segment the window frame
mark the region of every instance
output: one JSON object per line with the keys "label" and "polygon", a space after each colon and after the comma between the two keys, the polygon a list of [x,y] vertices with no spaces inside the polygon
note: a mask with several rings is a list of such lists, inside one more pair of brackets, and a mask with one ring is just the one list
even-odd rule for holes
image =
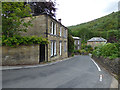
{"label": "window frame", "polygon": [[54,54],[53,45],[53,41],[51,41],[51,57],[54,56],[53,52]]}
{"label": "window frame", "polygon": [[53,21],[51,21],[50,26],[50,34],[53,34]]}
{"label": "window frame", "polygon": [[57,24],[53,21],[51,21],[50,28],[50,34],[52,35],[56,35],[57,33]]}
{"label": "window frame", "polygon": [[79,46],[80,42],[78,39],[78,44]]}
{"label": "window frame", "polygon": [[59,44],[59,55],[62,56],[62,41],[60,41]]}
{"label": "window frame", "polygon": [[55,41],[51,41],[51,57],[57,56],[57,42]]}
{"label": "window frame", "polygon": [[55,22],[54,25],[54,30],[53,34],[56,35],[57,31],[57,26]]}
{"label": "window frame", "polygon": [[60,37],[62,37],[62,27],[60,25]]}
{"label": "window frame", "polygon": [[55,40],[54,42],[54,46],[53,44],[54,48],[54,56],[58,55],[57,54],[57,44]]}

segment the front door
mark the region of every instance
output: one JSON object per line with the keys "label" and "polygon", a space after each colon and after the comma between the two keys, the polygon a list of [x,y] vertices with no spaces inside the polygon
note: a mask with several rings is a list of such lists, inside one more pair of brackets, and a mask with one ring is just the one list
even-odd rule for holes
{"label": "front door", "polygon": [[41,62],[45,61],[45,45],[44,44],[40,44],[40,57],[39,62]]}

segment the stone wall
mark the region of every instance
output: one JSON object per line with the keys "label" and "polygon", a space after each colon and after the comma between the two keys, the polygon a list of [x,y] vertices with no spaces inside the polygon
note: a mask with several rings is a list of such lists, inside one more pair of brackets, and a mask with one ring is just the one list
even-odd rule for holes
{"label": "stone wall", "polygon": [[109,71],[112,73],[113,73],[120,76],[120,58],[119,58],[112,60],[111,60],[107,58],[106,59],[102,57],[98,57],[100,58],[93,56],[92,58],[97,62],[99,63]]}
{"label": "stone wall", "polygon": [[92,42],[88,41],[87,44],[87,45],[91,45],[93,48],[99,45],[102,45],[106,43],[107,42],[102,42],[94,41],[96,42],[90,41]]}
{"label": "stone wall", "polygon": [[12,65],[26,65],[35,64],[39,64],[39,45],[33,45],[29,46],[19,46],[16,48],[15,48],[4,46],[1,48],[0,49],[2,49],[2,65],[9,65],[7,66]]}

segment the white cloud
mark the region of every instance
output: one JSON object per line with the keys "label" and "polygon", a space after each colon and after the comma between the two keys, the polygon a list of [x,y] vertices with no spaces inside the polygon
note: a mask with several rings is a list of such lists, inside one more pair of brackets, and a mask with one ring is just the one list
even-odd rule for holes
{"label": "white cloud", "polygon": [[[91,20],[96,19],[100,17],[110,13],[109,11],[112,11],[112,2],[113,4],[114,2],[114,6],[115,8],[113,10],[116,11],[117,7],[118,6],[116,6],[119,0],[72,0],[74,1],[70,0],[56,0],[57,4],[60,4],[58,5],[57,6],[58,9],[56,14],[57,18],[61,18],[62,19],[62,23],[67,26],[74,25],[86,22]],[[111,8],[110,10],[107,8]]]}

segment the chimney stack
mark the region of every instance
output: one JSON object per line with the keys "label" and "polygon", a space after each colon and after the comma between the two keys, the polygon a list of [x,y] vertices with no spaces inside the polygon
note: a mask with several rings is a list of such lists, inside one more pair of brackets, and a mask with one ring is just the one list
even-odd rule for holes
{"label": "chimney stack", "polygon": [[59,19],[58,20],[61,24],[61,19]]}

